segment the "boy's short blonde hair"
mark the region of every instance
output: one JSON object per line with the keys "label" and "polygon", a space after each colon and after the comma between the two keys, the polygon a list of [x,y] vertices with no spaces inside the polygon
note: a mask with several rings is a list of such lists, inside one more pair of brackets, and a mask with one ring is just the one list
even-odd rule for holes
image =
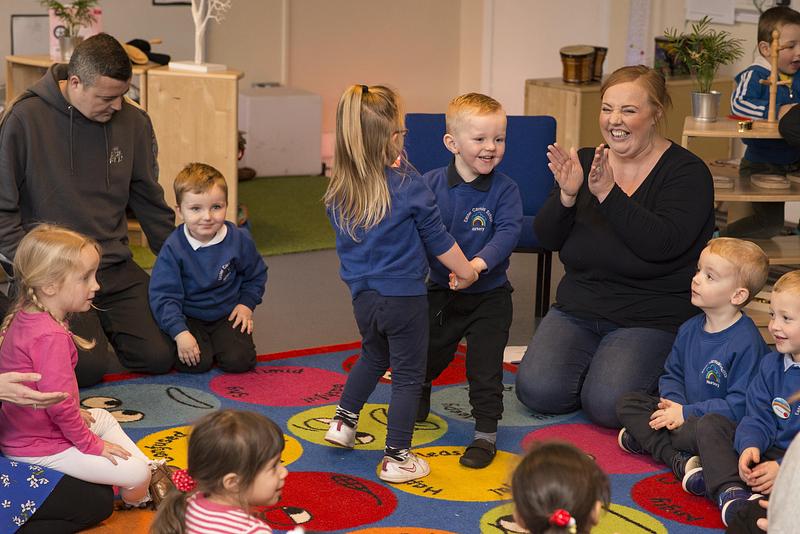
{"label": "boy's short blonde hair", "polygon": [[181,204],[184,193],[189,192],[197,194],[208,192],[215,186],[220,187],[224,193],[226,202],[228,191],[226,181],[224,177],[217,169],[210,165],[196,162],[187,165],[179,172],[174,181],[173,186],[177,205]]}
{"label": "boy's short blonde hair", "polygon": [[495,99],[486,95],[478,93],[467,93],[454,98],[449,102],[446,114],[446,132],[452,134],[459,128],[465,117],[478,115],[485,115],[504,112],[502,105]]}
{"label": "boy's short blonde hair", "polygon": [[765,252],[757,245],[751,242],[735,238],[721,237],[709,240],[706,250],[727,260],[734,265],[737,285],[747,289],[749,293],[748,299],[739,306],[743,307],[752,300],[763,287],[767,280],[769,268],[769,259]]}
{"label": "boy's short blonde hair", "polygon": [[773,293],[786,292],[800,297],[800,270],[796,270],[783,274],[774,285],[772,291]]}

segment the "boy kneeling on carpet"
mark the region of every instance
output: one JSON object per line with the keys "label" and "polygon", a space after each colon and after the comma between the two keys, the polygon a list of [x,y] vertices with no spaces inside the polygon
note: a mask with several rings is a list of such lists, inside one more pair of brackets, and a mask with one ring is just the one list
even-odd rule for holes
{"label": "boy kneeling on carpet", "polygon": [[728,526],[740,511],[748,507],[747,501],[756,499],[770,493],[786,450],[800,429],[800,402],[791,396],[800,388],[800,280],[800,269],[784,274],[774,285],[771,297],[769,330],[776,342],[776,351],[763,357],[756,373],[747,390],[746,414],[737,426],[731,421],[716,414],[708,414],[700,419],[697,426],[697,442],[702,465],[684,485],[688,492],[698,495],[705,495],[716,502],[721,509],[723,522]]}
{"label": "boy kneeling on carpet", "polygon": [[659,397],[642,392],[633,392],[622,397],[617,404],[617,415],[625,427],[619,433],[618,442],[622,449],[635,454],[649,453],[656,460],[669,466],[686,491],[697,493],[695,478],[706,460],[700,440],[699,421],[712,416],[724,421],[733,429],[738,421],[744,416],[747,391],[762,358],[769,350],[753,321],[742,312],[742,308],[761,290],[768,276],[768,257],[758,246],[750,242],[732,238],[712,239],[700,255],[697,272],[691,282],[691,303],[705,312],[686,321],[680,328],[665,365],[665,373],[659,380]]}
{"label": "boy kneeling on carpet", "polygon": [[222,174],[212,166],[201,163],[191,163],[180,172],[174,182],[176,209],[184,222],[171,234],[162,247],[153,269],[149,287],[150,304],[154,316],[161,329],[176,341],[178,357],[177,371],[199,373],[209,371],[215,362],[224,372],[239,373],[251,370],[256,364],[256,352],[252,337],[254,308],[261,303],[267,278],[267,267],[248,233],[225,220],[227,205],[227,185]]}
{"label": "boy kneeling on carpet", "polygon": [[495,458],[497,428],[503,412],[503,356],[512,320],[512,289],[506,273],[509,266],[509,258],[519,239],[522,225],[522,203],[517,184],[510,178],[496,169],[504,157],[507,119],[501,104],[490,96],[469,92],[452,100],[447,108],[444,144],[455,157],[449,165],[426,173],[422,178],[433,192],[447,230],[456,240],[480,278],[469,288],[456,292],[448,289],[450,270],[429,253],[430,273],[428,296],[430,324],[427,371],[417,415],[418,423],[426,420],[430,410],[431,384],[448,366],[462,337],[467,339],[466,369],[469,386],[469,397],[475,424],[474,439],[460,458],[461,465],[472,468],[485,468]]}

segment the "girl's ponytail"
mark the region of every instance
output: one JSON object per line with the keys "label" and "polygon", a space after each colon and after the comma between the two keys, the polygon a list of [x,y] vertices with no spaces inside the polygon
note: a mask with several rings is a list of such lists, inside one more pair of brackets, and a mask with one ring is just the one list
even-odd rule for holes
{"label": "girl's ponytail", "polygon": [[194,493],[185,493],[174,488],[170,488],[169,492],[163,501],[159,504],[157,513],[150,528],[150,534],[183,534],[185,530],[184,522],[188,498]]}

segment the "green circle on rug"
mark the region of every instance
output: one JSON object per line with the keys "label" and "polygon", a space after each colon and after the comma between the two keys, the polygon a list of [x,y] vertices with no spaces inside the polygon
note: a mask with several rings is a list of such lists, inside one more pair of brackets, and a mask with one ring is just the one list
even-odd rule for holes
{"label": "green circle on rug", "polygon": [[500,533],[507,534],[526,534],[529,532],[518,525],[513,518],[514,507],[514,503],[507,503],[491,509],[482,515],[480,522],[480,532],[483,534],[496,534]]}
{"label": "green circle on rug", "polygon": [[[388,404],[365,404],[360,414],[356,437],[355,449],[368,450],[384,450],[387,430],[387,414]],[[287,429],[298,437],[310,442],[331,447],[337,447],[323,440],[335,412],[336,406],[328,405],[305,410],[291,417],[287,423]],[[437,416],[431,416],[427,421],[415,424],[412,446],[423,445],[437,440],[447,432],[448,426],[444,420]]]}
{"label": "green circle on rug", "polygon": [[414,527],[376,527],[372,528],[368,528],[355,531],[350,531],[349,534],[457,534],[450,531],[447,531],[435,529]]}
{"label": "green circle on rug", "polygon": [[[517,398],[514,385],[504,384],[503,402],[504,406],[502,418],[499,422],[499,426],[514,427],[523,427],[549,425],[556,423],[561,423],[576,416],[577,412],[559,415],[541,414],[533,412],[523,405]],[[471,412],[472,408],[469,401],[469,385],[461,384],[455,386],[434,390],[431,396],[431,410],[437,414],[457,420],[474,422]]]}
{"label": "green circle on rug", "polygon": [[[150,458],[154,460],[164,460],[170,465],[183,469],[187,468],[188,439],[191,432],[192,426],[181,426],[167,429],[147,435],[135,444]],[[303,448],[300,442],[291,436],[285,435],[285,446],[281,456],[281,461],[286,467],[297,460],[303,453]]]}
{"label": "green circle on rug", "polygon": [[668,530],[661,522],[651,515],[636,509],[612,503],[611,502],[610,509],[602,514],[599,524],[592,529],[592,534],[614,534],[618,533],[635,534],[667,534]]}
{"label": "green circle on rug", "polygon": [[468,468],[461,465],[459,460],[466,448],[462,446],[439,446],[416,449],[412,451],[430,464],[431,472],[428,476],[400,484],[393,484],[396,489],[419,496],[442,500],[456,501],[483,502],[511,499],[510,475],[520,459],[517,455],[504,451],[498,450],[495,459],[488,467],[478,470]]}

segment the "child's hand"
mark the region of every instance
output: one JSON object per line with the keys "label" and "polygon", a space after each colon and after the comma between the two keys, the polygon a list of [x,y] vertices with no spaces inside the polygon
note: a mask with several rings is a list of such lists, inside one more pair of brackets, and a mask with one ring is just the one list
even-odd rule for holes
{"label": "child's hand", "polygon": [[89,411],[84,409],[80,409],[81,418],[86,425],[88,427],[92,427],[91,426],[95,421],[94,417],[92,415]]}
{"label": "child's hand", "polygon": [[175,338],[179,360],[187,366],[192,366],[197,365],[200,361],[200,349],[194,336],[187,330],[178,334]]}
{"label": "child's hand", "polygon": [[751,466],[757,465],[760,461],[760,452],[758,448],[754,447],[749,447],[742,452],[739,459],[738,466],[739,475],[742,480],[749,485],[749,481],[752,474]]}
{"label": "child's hand", "polygon": [[482,258],[476,256],[471,260],[469,262],[473,269],[479,274],[487,270],[488,270],[488,266]]}
{"label": "child's hand", "polygon": [[569,207],[573,206],[577,195],[583,182],[583,170],[581,166],[575,149],[571,148],[568,152],[556,143],[552,145],[548,145],[547,157],[549,161],[548,166],[561,190],[561,197],[562,205]]}
{"label": "child's hand", "polygon": [[682,405],[664,398],[660,398],[658,405],[658,409],[651,415],[649,424],[652,429],[657,430],[663,428],[670,430],[674,430],[681,426],[684,422]]}
{"label": "child's hand", "polygon": [[602,144],[596,148],[594,157],[590,168],[588,186],[591,193],[602,203],[615,184],[613,172],[609,163],[608,154],[609,148]]}
{"label": "child's hand", "polygon": [[449,276],[449,289],[456,291],[465,289],[473,284],[479,277],[478,271],[472,270],[473,276],[471,279],[466,279],[462,278],[451,272]]}
{"label": "child's hand", "polygon": [[228,320],[233,322],[232,328],[240,327],[242,333],[252,334],[253,329],[252,310],[248,307],[242,304],[238,304],[229,315]]}
{"label": "child's hand", "polygon": [[101,456],[105,457],[115,465],[117,465],[116,457],[123,458],[121,459],[126,460],[132,455],[122,447],[109,441],[103,440],[104,447]]}
{"label": "child's hand", "polygon": [[754,493],[769,494],[779,471],[779,464],[775,461],[765,461],[755,466],[751,471],[751,475],[748,484]]}

